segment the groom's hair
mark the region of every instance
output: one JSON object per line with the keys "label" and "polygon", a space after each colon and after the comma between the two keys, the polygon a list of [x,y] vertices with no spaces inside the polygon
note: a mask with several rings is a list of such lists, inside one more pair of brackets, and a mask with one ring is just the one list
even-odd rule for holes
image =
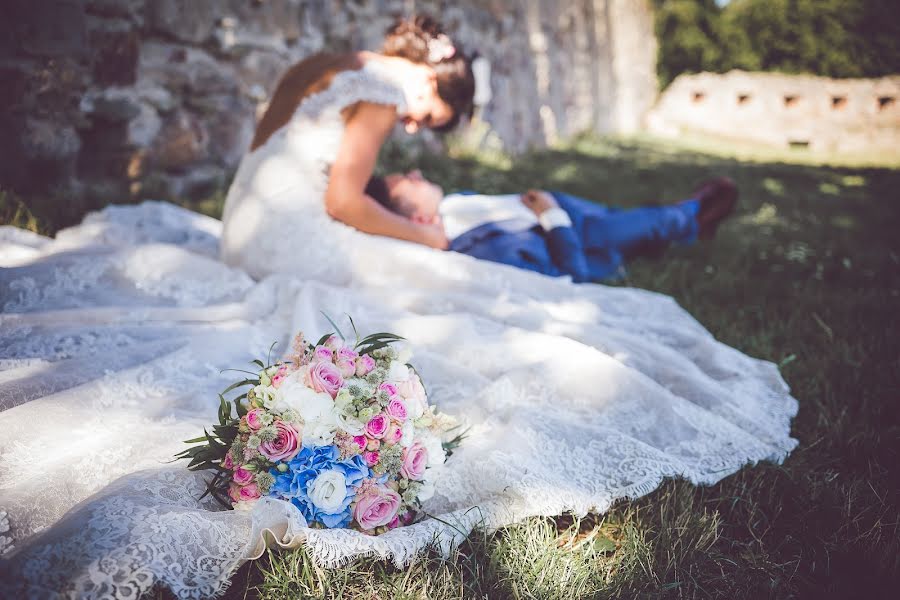
{"label": "groom's hair", "polygon": [[372,176],[366,185],[364,192],[386,208],[397,213],[396,207],[392,203],[388,186],[384,178],[379,176]]}

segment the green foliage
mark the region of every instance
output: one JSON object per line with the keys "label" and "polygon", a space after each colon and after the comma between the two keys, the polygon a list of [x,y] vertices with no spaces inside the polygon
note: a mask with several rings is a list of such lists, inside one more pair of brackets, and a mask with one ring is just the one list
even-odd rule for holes
{"label": "green foliage", "polygon": [[661,84],[666,85],[680,73],[705,71],[722,72],[735,69],[807,73],[836,77],[876,77],[900,72],[900,4],[893,0],[733,0],[724,8],[718,7],[714,0],[656,0],[656,29],[660,44],[658,68]]}

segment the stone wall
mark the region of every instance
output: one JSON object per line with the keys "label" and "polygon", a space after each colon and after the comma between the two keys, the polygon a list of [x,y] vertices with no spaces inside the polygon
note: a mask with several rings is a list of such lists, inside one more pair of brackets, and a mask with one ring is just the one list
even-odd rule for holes
{"label": "stone wall", "polygon": [[282,72],[292,63],[319,50],[376,49],[394,16],[422,10],[440,18],[465,49],[478,51],[491,62],[492,100],[478,112],[505,149],[516,152],[580,132],[626,132],[634,130],[656,97],[655,54],[652,14],[647,0],[466,0],[459,2],[388,0],[13,0],[0,26],[0,185],[26,193],[48,193],[96,198],[201,196],[225,182],[249,143],[256,120]]}
{"label": "stone wall", "polygon": [[647,130],[676,138],[684,132],[697,132],[737,140],[754,142],[778,148],[794,148],[834,154],[882,153],[900,157],[900,75],[875,79],[832,79],[823,77],[732,71],[724,75],[705,73],[679,76],[662,94],[657,105],[646,115]]}

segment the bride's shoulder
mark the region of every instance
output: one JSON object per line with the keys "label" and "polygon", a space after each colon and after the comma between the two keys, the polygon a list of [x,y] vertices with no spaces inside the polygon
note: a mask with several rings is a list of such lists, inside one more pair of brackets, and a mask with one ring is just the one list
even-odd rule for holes
{"label": "bride's shoulder", "polygon": [[348,107],[356,103],[368,101],[377,103],[394,105],[398,112],[405,110],[405,99],[400,85],[386,68],[368,52],[320,53],[306,58],[291,66],[280,80],[272,96],[268,107],[257,127],[250,150],[258,148],[277,130],[288,123],[301,105],[309,112],[336,102]]}

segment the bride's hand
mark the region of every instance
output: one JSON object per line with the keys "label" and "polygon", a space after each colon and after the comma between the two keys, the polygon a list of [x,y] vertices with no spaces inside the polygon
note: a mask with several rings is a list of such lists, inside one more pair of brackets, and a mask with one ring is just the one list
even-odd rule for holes
{"label": "bride's hand", "polygon": [[422,238],[420,242],[435,249],[446,250],[449,246],[449,241],[447,237],[442,223],[439,219],[431,223],[423,223],[419,224],[419,228]]}

